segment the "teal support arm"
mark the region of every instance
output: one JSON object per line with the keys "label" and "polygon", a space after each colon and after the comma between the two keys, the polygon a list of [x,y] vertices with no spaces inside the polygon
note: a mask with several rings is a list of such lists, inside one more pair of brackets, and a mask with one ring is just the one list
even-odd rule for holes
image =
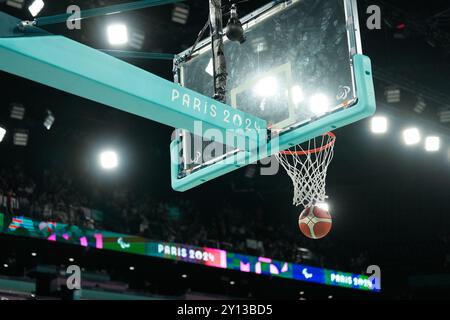
{"label": "teal support arm", "polygon": [[[224,137],[228,134],[238,137],[252,140],[265,141],[267,135],[263,129],[257,136],[254,130],[245,130],[247,125],[252,128],[266,128],[266,121],[250,115],[198,93],[180,86],[111,56],[61,36],[48,36],[18,37],[0,38],[0,70],[8,72],[55,88],[88,99],[173,127],[181,128],[194,132],[196,120],[201,124],[202,130],[215,129],[221,131]],[[235,142],[231,141],[230,147]]]}
{"label": "teal support arm", "polygon": [[143,52],[135,51],[119,50],[99,49],[100,51],[108,54],[115,57],[120,58],[134,58],[139,59],[160,60],[168,60],[173,61],[174,57],[175,58],[174,54],[163,53]]}

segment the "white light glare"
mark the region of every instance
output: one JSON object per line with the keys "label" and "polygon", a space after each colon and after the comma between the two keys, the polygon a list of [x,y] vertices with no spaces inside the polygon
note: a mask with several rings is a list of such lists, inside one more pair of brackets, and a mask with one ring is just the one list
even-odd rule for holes
{"label": "white light glare", "polygon": [[310,98],[309,103],[310,110],[315,114],[317,115],[321,115],[325,114],[328,110],[329,106],[329,101],[327,97],[323,94],[316,94]]}
{"label": "white light glare", "polygon": [[116,152],[112,151],[105,151],[100,154],[100,164],[102,168],[108,170],[116,168],[118,165],[118,157]]}
{"label": "white light glare", "polygon": [[440,150],[440,138],[436,136],[429,136],[431,137],[427,137],[425,141],[425,150],[429,152],[435,152]]}
{"label": "white light glare", "polygon": [[74,258],[69,258],[69,260],[68,258],[69,262],[74,262]]}
{"label": "white light glare", "polygon": [[316,203],[316,205],[317,207],[326,211],[329,212],[329,204],[326,202],[320,202]]}
{"label": "white light glare", "polygon": [[211,76],[215,75],[214,74],[213,65],[213,59],[211,58],[206,68],[205,67],[205,72],[209,74]]}
{"label": "white light glare", "polygon": [[373,133],[378,134],[382,134],[387,132],[387,118],[382,116],[376,116],[371,119],[371,129]]}
{"label": "white light glare", "polygon": [[277,80],[275,77],[270,76],[262,79],[255,85],[254,90],[255,94],[262,97],[271,97],[275,95],[277,93],[278,89],[278,85]]}
{"label": "white light glare", "polygon": [[108,26],[107,31],[108,39],[110,44],[113,45],[122,45],[127,43],[128,41],[128,31],[126,25],[120,24],[114,24],[116,25],[112,25]]}
{"label": "white light glare", "polygon": [[35,0],[28,8],[29,11],[33,17],[37,16],[42,9],[43,9],[44,5],[44,1],[42,0]]}
{"label": "white light glare", "polygon": [[292,100],[294,104],[298,104],[302,102],[304,100],[304,96],[303,91],[301,87],[297,85],[296,85],[292,87],[291,96],[292,94]]}
{"label": "white light glare", "polygon": [[130,266],[129,269],[130,271],[134,271],[135,270],[134,266]]}
{"label": "white light glare", "polygon": [[37,255],[37,253],[36,252],[32,252],[31,255],[31,256],[36,257]]}
{"label": "white light glare", "polygon": [[1,126],[0,129],[0,142],[2,142],[6,134],[6,129],[2,128]]}
{"label": "white light glare", "polygon": [[404,141],[406,145],[414,145],[420,142],[421,140],[421,138],[419,130],[416,128],[410,128],[403,131],[403,135]]}

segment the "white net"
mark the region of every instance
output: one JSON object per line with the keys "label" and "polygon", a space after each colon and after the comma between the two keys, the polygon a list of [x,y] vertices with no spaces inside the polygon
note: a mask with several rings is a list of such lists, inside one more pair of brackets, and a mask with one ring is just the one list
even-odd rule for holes
{"label": "white net", "polygon": [[326,177],[328,167],[333,157],[334,145],[336,136],[330,132],[321,136],[315,138],[284,151],[282,151],[276,155],[278,160],[286,170],[293,183],[294,189],[293,204],[297,206],[301,205],[308,207],[317,203],[324,202],[326,198]]}

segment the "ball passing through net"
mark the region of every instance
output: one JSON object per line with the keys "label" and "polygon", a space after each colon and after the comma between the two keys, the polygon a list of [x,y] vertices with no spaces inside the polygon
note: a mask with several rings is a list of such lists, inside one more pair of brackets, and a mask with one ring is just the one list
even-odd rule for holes
{"label": "ball passing through net", "polygon": [[334,133],[330,132],[322,135],[283,151],[279,152],[276,156],[278,160],[287,172],[293,183],[294,191],[293,204],[297,206],[309,207],[321,202],[324,202],[326,198],[326,177],[328,167],[333,157],[334,148],[336,137]]}

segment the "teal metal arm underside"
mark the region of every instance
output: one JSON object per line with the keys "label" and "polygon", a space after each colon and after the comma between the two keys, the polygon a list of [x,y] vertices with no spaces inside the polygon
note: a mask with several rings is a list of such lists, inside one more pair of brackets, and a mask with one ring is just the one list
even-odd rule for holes
{"label": "teal metal arm underside", "polygon": [[274,154],[281,150],[285,150],[300,143],[304,142],[328,132],[360,120],[374,114],[376,109],[375,93],[373,83],[372,71],[370,59],[366,56],[362,55],[354,55],[353,61],[357,94],[358,99],[356,105],[338,111],[284,134],[277,138],[272,140],[265,146],[260,143],[259,147],[266,147],[266,153],[262,153],[257,150],[251,150],[239,153],[233,156],[209,166],[205,167],[182,178],[178,178],[179,166],[178,147],[181,141],[176,139],[171,142],[170,147],[172,158],[172,186],[174,190],[181,191],[186,191],[203,183]]}
{"label": "teal metal arm underside", "polygon": [[[220,116],[228,112],[234,117],[247,120],[259,128],[266,128],[266,121],[252,116],[210,98],[166,80],[109,55],[61,36],[49,35],[28,37],[21,35],[14,37],[15,29],[10,26],[0,30],[0,65],[1,70],[44,84],[69,93],[85,98],[173,127],[183,128],[190,131],[194,131],[194,121],[201,121],[203,130],[213,129],[220,130],[223,135],[230,134],[237,137],[253,140],[265,140],[266,134],[262,129],[258,137],[254,131],[244,130],[243,124],[240,128],[231,122],[224,122]],[[1,12],[0,20],[14,20],[16,25],[20,22]],[[12,29],[14,34],[6,36]]]}

